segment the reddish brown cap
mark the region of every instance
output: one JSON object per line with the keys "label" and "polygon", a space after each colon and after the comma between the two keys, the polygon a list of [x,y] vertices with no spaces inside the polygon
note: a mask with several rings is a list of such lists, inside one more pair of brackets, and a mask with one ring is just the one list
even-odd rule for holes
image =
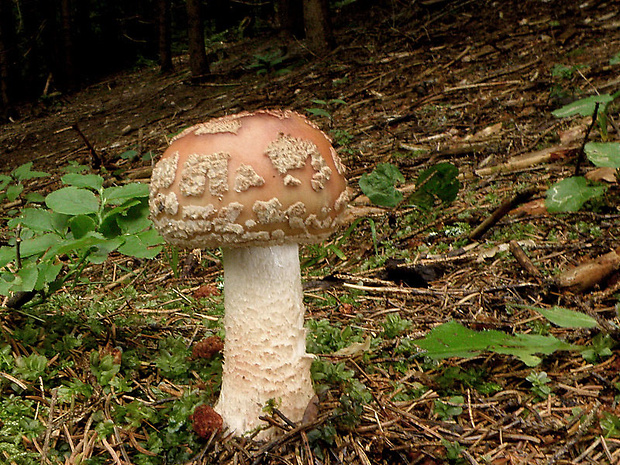
{"label": "reddish brown cap", "polygon": [[345,169],[327,136],[304,117],[294,112],[270,110],[227,116],[202,123],[187,129],[175,138],[153,170],[150,191],[150,209],[154,225],[167,241],[182,247],[197,248],[224,246],[271,245],[290,242],[309,243],[325,239],[341,223],[348,199],[344,174]]}

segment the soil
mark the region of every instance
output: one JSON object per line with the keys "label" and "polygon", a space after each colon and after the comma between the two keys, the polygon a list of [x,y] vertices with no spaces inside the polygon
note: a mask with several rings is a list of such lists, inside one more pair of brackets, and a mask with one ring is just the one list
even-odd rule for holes
{"label": "soil", "polygon": [[[533,203],[499,223],[502,231],[533,224],[531,235],[520,239],[544,276],[618,248],[618,204],[599,211],[558,218],[547,215],[541,201],[549,184],[574,172],[574,161],[591,121],[587,118],[555,119],[550,113],[569,101],[598,92],[612,94],[620,89],[620,66],[609,61],[620,52],[620,13],[614,1],[580,0],[551,0],[378,2],[357,1],[337,13],[337,47],[325,57],[311,56],[302,42],[277,36],[256,37],[219,45],[209,81],[192,84],[185,55],[175,59],[175,72],[163,76],[155,66],[116,74],[77,93],[48,98],[20,108],[17,120],[0,126],[0,166],[3,173],[31,160],[35,169],[59,174],[70,160],[89,165],[93,158],[85,138],[118,182],[149,179],[151,163],[148,153],[157,159],[172,134],[211,117],[260,108],[290,108],[309,115],[330,134],[349,169],[349,183],[356,192],[353,215],[372,219],[381,226],[379,239],[364,229],[343,250],[352,259],[335,267],[329,284],[320,279],[307,285],[333,289],[336,294],[356,286],[366,292],[360,301],[370,330],[380,330],[384,316],[397,311],[416,322],[409,336],[420,337],[439,324],[455,318],[477,329],[527,330],[532,320],[541,320],[524,307],[507,314],[507,301],[530,305],[561,305],[595,315],[612,334],[618,323],[614,308],[618,284],[613,277],[584,292],[551,291],[547,282],[505,255],[504,240],[492,231],[470,247],[452,247],[453,238],[432,231],[464,221],[476,227],[503,201],[528,188]],[[557,393],[541,402],[532,397],[525,377],[533,370],[510,358],[477,358],[504,390],[490,399],[467,387],[464,420],[450,423],[432,415],[436,391],[410,402],[391,402],[390,383],[420,383],[440,389],[432,373],[414,369],[404,373],[367,373],[369,367],[348,362],[372,390],[376,403],[364,412],[362,423],[350,433],[338,438],[338,452],[323,463],[343,463],[342,450],[348,449],[346,463],[447,463],[446,444],[461,444],[460,463],[619,463],[620,440],[605,437],[598,425],[603,411],[617,415],[614,386],[620,359],[616,351],[601,364],[587,364],[578,355],[557,355],[544,367]],[[382,161],[396,164],[411,185],[421,170],[439,162],[451,162],[459,168],[461,184],[459,199],[432,224],[419,229],[404,221],[411,209],[379,209],[362,196],[356,181]],[[437,275],[425,290],[407,286],[409,268],[398,264],[365,274],[353,265],[373,256],[373,239],[388,241],[395,248],[415,250],[421,245],[446,241],[447,254],[417,257]],[[281,463],[266,456],[279,455],[284,463],[305,447],[299,431],[283,441],[260,447],[246,443],[206,450],[202,463],[247,463],[247,454],[266,463]],[[350,307],[343,303],[338,313],[316,311],[312,316],[347,323]],[[35,179],[26,188],[46,193],[58,184]],[[541,154],[544,148],[548,157],[524,166],[510,167],[515,160]],[[610,112],[609,139],[618,141],[617,112]],[[595,333],[570,334],[571,342],[590,341]],[[487,241],[497,247],[482,253],[474,247]],[[407,227],[411,231],[396,238],[395,229]],[[325,412],[337,399],[326,399],[322,407]],[[464,361],[444,362],[458,368]],[[533,412],[527,419],[521,414],[526,408]],[[127,159],[130,149],[138,156]]]}

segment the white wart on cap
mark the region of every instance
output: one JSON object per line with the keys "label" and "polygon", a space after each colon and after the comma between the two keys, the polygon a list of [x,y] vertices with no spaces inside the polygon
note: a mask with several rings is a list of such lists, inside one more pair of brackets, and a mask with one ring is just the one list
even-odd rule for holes
{"label": "white wart on cap", "polygon": [[343,165],[326,135],[304,117],[292,111],[258,111],[253,113],[246,112],[216,119],[188,128],[175,138],[153,170],[150,195],[150,208],[154,225],[168,242],[187,248],[222,247],[242,247],[250,245],[280,245],[288,242],[309,243],[321,241],[331,234],[341,222],[348,199]]}

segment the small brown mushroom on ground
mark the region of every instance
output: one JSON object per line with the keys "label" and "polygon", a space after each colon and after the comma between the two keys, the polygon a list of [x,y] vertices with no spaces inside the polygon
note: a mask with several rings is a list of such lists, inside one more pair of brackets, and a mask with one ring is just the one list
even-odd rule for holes
{"label": "small brown mushroom on ground", "polygon": [[217,336],[211,336],[201,341],[197,342],[192,349],[192,359],[210,359],[223,350],[224,344],[223,340]]}
{"label": "small brown mushroom on ground", "polygon": [[202,403],[196,407],[193,414],[190,417],[194,431],[200,438],[209,438],[213,433],[222,429],[223,423],[222,417],[211,407]]}
{"label": "small brown mushroom on ground", "polygon": [[191,127],[175,138],[153,170],[150,195],[150,207],[154,224],[168,242],[188,248],[223,247],[226,338],[221,394],[215,409],[222,415],[225,426],[239,435],[265,424],[259,418],[265,405],[272,399],[288,419],[299,423],[314,394],[310,373],[312,358],[305,350],[304,310],[298,249],[298,244],[318,242],[326,238],[342,223],[348,200],[343,165],[326,135],[304,117],[292,111],[260,111],[223,117]]}

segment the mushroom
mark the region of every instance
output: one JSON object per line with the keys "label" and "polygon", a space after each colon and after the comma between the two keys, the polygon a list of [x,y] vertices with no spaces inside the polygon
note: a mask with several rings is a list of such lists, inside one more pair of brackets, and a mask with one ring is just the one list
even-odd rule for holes
{"label": "mushroom", "polygon": [[[215,410],[222,416],[225,426],[238,436],[265,424],[259,418],[268,402],[272,401],[289,420],[300,422],[314,395],[310,372],[313,357],[306,353],[306,336],[298,244],[318,242],[325,239],[342,223],[348,199],[343,165],[326,135],[304,117],[292,111],[265,110],[222,117],[189,128],[176,136],[153,170],[150,191],[150,209],[154,226],[168,242],[184,248],[222,247],[224,272],[225,330],[224,361],[221,391]],[[273,437],[274,432],[262,431],[261,438]]]}

